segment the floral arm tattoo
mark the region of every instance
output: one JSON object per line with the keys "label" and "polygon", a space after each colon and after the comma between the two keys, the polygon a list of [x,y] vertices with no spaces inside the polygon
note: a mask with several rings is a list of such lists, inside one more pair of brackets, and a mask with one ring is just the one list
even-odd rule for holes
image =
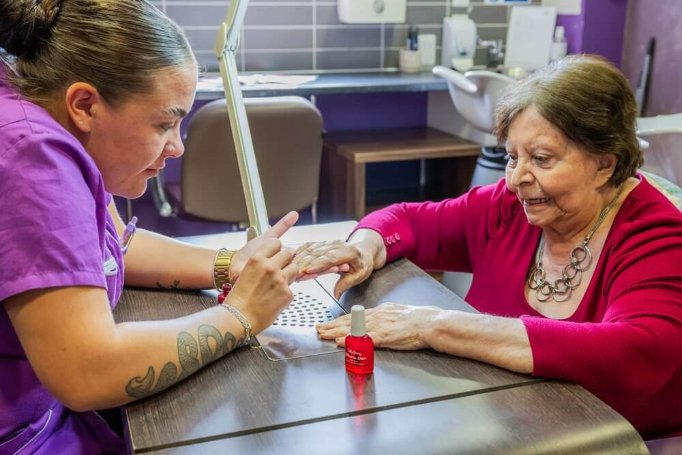
{"label": "floral arm tattoo", "polygon": [[182,331],[178,334],[177,341],[179,368],[174,362],[167,362],[161,369],[157,378],[154,366],[149,366],[144,377],[137,376],[131,379],[126,386],[126,391],[129,397],[140,399],[157,393],[186,378],[208,364],[222,357],[237,347],[240,341],[229,331],[222,335],[217,328],[209,325],[201,325],[198,330],[198,341],[190,333]]}

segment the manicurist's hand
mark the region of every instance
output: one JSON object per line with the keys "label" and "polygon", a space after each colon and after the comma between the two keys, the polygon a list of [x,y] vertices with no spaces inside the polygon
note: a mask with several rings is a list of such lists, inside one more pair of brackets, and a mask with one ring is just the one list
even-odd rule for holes
{"label": "manicurist's hand", "polygon": [[[441,310],[435,307],[419,307],[390,303],[386,303],[375,308],[369,309],[365,312],[365,321],[368,334],[372,339],[376,347],[400,350],[415,350],[429,347],[421,335],[427,333],[431,324],[437,319]],[[333,340],[340,346],[345,346],[345,337],[350,333],[350,313],[331,321],[317,325],[316,328],[321,338]]]}
{"label": "manicurist's hand", "polygon": [[266,328],[276,319],[278,315],[294,298],[289,286],[299,274],[299,269],[297,265],[292,263],[293,251],[289,249],[283,249],[280,240],[275,238],[264,238],[259,241],[258,248],[253,245],[249,246],[252,250],[249,258],[244,265],[239,276],[227,298],[227,302],[237,308],[248,320],[251,324],[254,335]]}
{"label": "manicurist's hand", "polygon": [[297,251],[294,261],[299,267],[301,275],[312,275],[333,272],[341,272],[341,277],[335,286],[334,294],[337,299],[347,290],[367,279],[374,270],[384,266],[386,255],[382,237],[374,231],[366,229],[360,229],[354,233],[347,242],[341,240],[312,243]]}
{"label": "manicurist's hand", "polygon": [[248,260],[252,256],[267,242],[272,239],[278,239],[288,231],[298,221],[299,215],[296,211],[291,211],[283,217],[274,225],[261,235],[251,240],[243,247],[234,254],[229,271],[230,282],[234,283],[241,274],[244,267]]}

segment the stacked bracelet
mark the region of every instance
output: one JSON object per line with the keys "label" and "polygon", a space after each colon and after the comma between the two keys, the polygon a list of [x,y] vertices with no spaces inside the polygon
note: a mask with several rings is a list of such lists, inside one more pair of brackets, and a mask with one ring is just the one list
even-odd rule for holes
{"label": "stacked bracelet", "polygon": [[220,291],[223,289],[223,285],[229,284],[229,270],[232,263],[232,259],[236,251],[221,248],[217,253],[214,262],[213,280],[214,280],[214,288]]}
{"label": "stacked bracelet", "polygon": [[242,313],[235,307],[227,303],[223,303],[218,306],[223,307],[232,313],[235,317],[241,324],[244,328],[245,336],[243,340],[240,345],[244,344],[248,344],[251,340],[252,334],[252,327],[250,323]]}

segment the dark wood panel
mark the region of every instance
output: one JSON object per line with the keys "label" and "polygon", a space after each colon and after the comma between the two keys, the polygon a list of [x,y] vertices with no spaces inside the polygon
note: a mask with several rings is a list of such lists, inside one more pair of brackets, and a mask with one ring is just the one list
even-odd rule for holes
{"label": "dark wood panel", "polygon": [[[433,402],[406,407],[400,407],[255,433],[238,437],[208,441],[198,444],[160,451],[169,454],[204,454],[227,453],[274,454],[322,453],[327,454],[506,454],[647,454],[646,447],[631,426],[617,414],[578,386],[559,383],[538,383],[515,388]],[[362,400],[367,392],[358,387],[358,399]]]}
{"label": "dark wood panel", "polygon": [[438,172],[427,172],[429,184],[429,199],[438,199],[463,193],[469,186],[475,165],[480,149],[480,145],[432,128],[417,128],[339,131],[330,133],[325,137],[323,150],[320,183],[319,211],[321,219],[332,220],[347,217],[358,219],[366,213],[366,163],[393,162],[426,159],[428,163],[438,159],[437,165],[428,166]]}
{"label": "dark wood panel", "polygon": [[[377,351],[375,372],[371,381],[372,398],[360,404],[353,398],[344,365],[342,352],[277,362],[270,361],[257,347],[233,353],[160,395],[128,406],[126,411],[134,448],[140,450],[190,441],[213,436],[227,437],[268,427],[325,418],[401,404],[463,395],[535,381],[528,376],[512,373],[489,365],[427,351],[411,352]],[[472,311],[471,307],[408,261],[402,260],[387,266],[364,284],[344,296],[340,303],[347,309],[356,303],[371,307],[387,300],[402,303],[429,304]],[[162,319],[184,315],[216,303],[212,298],[198,293],[153,291],[128,289],[115,313],[117,321]]]}

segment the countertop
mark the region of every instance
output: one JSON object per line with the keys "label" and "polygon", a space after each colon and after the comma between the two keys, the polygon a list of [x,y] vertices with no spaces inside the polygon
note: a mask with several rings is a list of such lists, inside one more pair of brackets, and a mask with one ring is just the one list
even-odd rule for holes
{"label": "countertop", "polygon": [[[330,94],[346,94],[380,92],[413,92],[446,91],[448,86],[445,80],[434,75],[429,71],[415,73],[385,72],[351,73],[331,73],[318,75],[315,80],[295,86],[288,85],[276,86],[272,84],[242,86],[242,93],[244,97],[259,97],[293,95],[304,96]],[[212,88],[202,87],[198,89],[196,99],[201,100],[215,99],[224,96],[219,84]],[[207,77],[217,77],[217,75],[207,75]]]}

